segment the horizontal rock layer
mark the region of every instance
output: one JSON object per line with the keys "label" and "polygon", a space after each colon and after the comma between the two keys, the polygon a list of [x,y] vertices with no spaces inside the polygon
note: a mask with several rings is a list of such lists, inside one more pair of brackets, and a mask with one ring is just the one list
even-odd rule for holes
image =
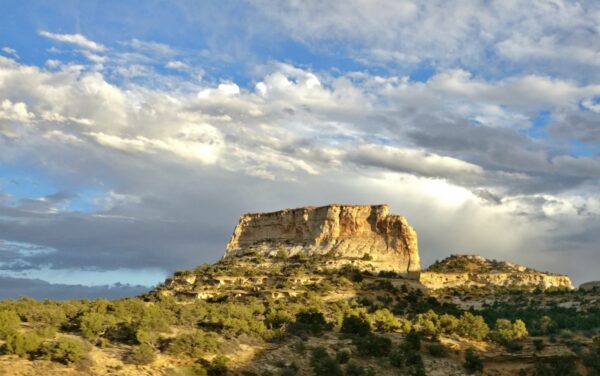
{"label": "horizontal rock layer", "polygon": [[225,258],[254,252],[267,256],[285,255],[289,257],[299,254],[309,255],[330,255],[343,264],[347,261],[358,266],[379,270],[387,270],[412,276],[416,276],[420,270],[420,265],[416,233],[402,216],[389,214],[388,205],[371,205],[367,206],[347,205],[329,205],[321,207],[307,207],[295,209],[287,209],[270,213],[258,213],[242,215],[227,246]]}
{"label": "horizontal rock layer", "polygon": [[498,287],[521,286],[519,287],[562,288],[573,289],[572,282],[568,276],[542,272],[524,266],[502,261],[489,260],[477,255],[453,255],[440,262],[436,262],[425,271],[420,274],[420,282],[430,289],[451,288],[465,286]]}

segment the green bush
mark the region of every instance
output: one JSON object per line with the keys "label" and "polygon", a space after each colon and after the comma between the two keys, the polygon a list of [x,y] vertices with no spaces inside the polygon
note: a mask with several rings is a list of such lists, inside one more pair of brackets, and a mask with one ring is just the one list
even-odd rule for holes
{"label": "green bush", "polygon": [[533,339],[533,344],[536,350],[536,351],[540,351],[544,349],[545,348],[545,344],[543,340],[541,339],[535,339],[534,341]]}
{"label": "green bush", "polygon": [[150,345],[146,343],[143,343],[138,346],[134,347],[126,359],[128,363],[139,365],[143,365],[152,363],[156,358],[156,354],[154,348]]}
{"label": "green bush", "polygon": [[344,317],[341,327],[340,331],[343,333],[353,335],[362,336],[366,336],[371,334],[371,327],[368,321],[358,316],[354,315]]}
{"label": "green bush", "polygon": [[18,315],[15,311],[11,310],[2,310],[0,313],[0,339],[5,339],[11,334],[15,333],[20,327],[21,321]]}
{"label": "green bush", "polygon": [[488,334],[490,330],[488,326],[485,322],[482,316],[475,316],[469,312],[465,312],[460,318],[457,328],[457,332],[460,336],[473,339],[480,340],[484,339]]}
{"label": "green bush", "polygon": [[345,375],[348,376],[366,376],[375,375],[375,374],[372,370],[368,370],[366,369],[362,366],[356,363],[355,363],[350,362],[347,366],[345,371]]}
{"label": "green bush", "polygon": [[105,331],[110,324],[109,317],[105,314],[98,313],[94,312],[90,312],[82,315],[79,320],[79,329],[83,337],[89,340],[93,340],[105,332]]}
{"label": "green bush", "polygon": [[350,351],[346,349],[342,349],[342,350],[337,351],[336,356],[336,360],[337,360],[339,364],[347,364],[351,357],[351,353]]}
{"label": "green bush", "polygon": [[391,365],[397,368],[402,369],[405,367],[405,357],[404,352],[401,348],[397,348],[397,349],[392,350],[389,355],[389,360]]}
{"label": "green bush", "polygon": [[502,319],[497,319],[495,327],[494,336],[501,342],[519,340],[529,335],[524,322],[518,318],[513,324],[510,320]]}
{"label": "green bush", "polygon": [[368,356],[381,357],[389,355],[392,346],[392,342],[389,338],[381,336],[373,335],[368,335],[366,336],[353,338],[353,344],[357,347],[358,353],[364,356]]}
{"label": "green bush", "polygon": [[421,343],[421,338],[420,334],[413,330],[406,336],[403,346],[405,349],[413,351],[420,351]]}
{"label": "green bush", "polygon": [[400,328],[401,326],[399,320],[386,308],[377,310],[369,316],[369,320],[376,331],[381,332],[390,332]]}
{"label": "green bush", "polygon": [[78,361],[84,358],[90,349],[81,340],[67,337],[61,337],[54,341],[43,345],[41,350],[45,357],[47,357],[54,361],[60,362],[66,364],[70,364]]}
{"label": "green bush", "polygon": [[331,329],[332,325],[328,324],[323,314],[323,313],[315,309],[308,309],[310,310],[303,311],[296,314],[296,318],[295,322],[291,325],[290,329],[293,333],[297,334],[304,333],[308,332],[314,335],[318,335],[324,331]]}
{"label": "green bush", "polygon": [[435,344],[430,344],[426,346],[426,348],[430,355],[434,356],[439,358],[447,356],[447,352],[445,347],[444,346],[440,344],[434,343]]}
{"label": "green bush", "polygon": [[63,308],[63,305],[57,302],[53,302],[49,301],[39,302],[31,300],[23,300],[24,304],[19,306],[19,315],[24,318],[24,320],[34,326],[43,327],[47,326],[54,327],[60,327],[68,322],[68,319]]}
{"label": "green bush", "polygon": [[228,371],[228,367],[229,359],[225,356],[221,355],[217,355],[211,362],[207,370],[208,375],[213,376],[221,376],[226,375]]}
{"label": "green bush", "polygon": [[209,352],[213,352],[217,350],[218,346],[218,342],[215,335],[212,333],[208,333],[200,330],[196,330],[192,332],[180,335],[174,339],[168,344],[167,351],[169,354],[178,355],[182,354],[194,358],[198,358]]}
{"label": "green bush", "polygon": [[484,368],[483,364],[480,358],[472,349],[468,349],[465,354],[465,361],[464,366],[466,370],[470,373],[482,372]]}
{"label": "green bush", "polygon": [[17,355],[21,357],[32,356],[38,352],[43,341],[41,337],[36,334],[32,332],[28,332],[24,333],[15,332],[10,334],[6,337],[6,341],[5,345],[7,353]]}
{"label": "green bush", "polygon": [[438,337],[441,333],[440,324],[440,320],[439,316],[432,310],[427,311],[427,312],[416,315],[414,324],[414,328],[425,337],[434,338]]}
{"label": "green bush", "polygon": [[312,350],[310,363],[313,370],[314,376],[342,376],[343,374],[341,369],[337,361],[330,356],[324,347],[318,347]]}

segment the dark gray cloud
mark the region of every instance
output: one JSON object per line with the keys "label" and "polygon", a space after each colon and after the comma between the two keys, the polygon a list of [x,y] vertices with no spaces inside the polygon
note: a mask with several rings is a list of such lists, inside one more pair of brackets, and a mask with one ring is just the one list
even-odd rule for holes
{"label": "dark gray cloud", "polygon": [[40,300],[51,298],[59,300],[78,299],[92,299],[97,298],[116,299],[126,297],[136,296],[148,291],[148,288],[143,286],[134,286],[117,284],[112,286],[91,286],[77,285],[53,284],[37,279],[33,279],[13,278],[0,276],[0,299],[17,299],[23,297],[28,297]]}

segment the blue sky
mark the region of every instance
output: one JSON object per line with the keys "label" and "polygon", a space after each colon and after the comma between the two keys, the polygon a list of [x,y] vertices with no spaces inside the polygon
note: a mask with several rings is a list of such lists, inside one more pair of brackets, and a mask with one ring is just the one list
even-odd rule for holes
{"label": "blue sky", "polygon": [[47,1],[4,1],[0,14],[0,281],[7,297],[38,287],[41,295],[64,297],[67,284],[74,295],[130,294],[138,285],[151,286],[176,270],[219,259],[240,213],[337,202],[390,204],[393,211],[405,215],[419,233],[423,266],[450,253],[475,253],[572,275],[577,283],[597,278],[600,201],[598,190],[600,174],[600,78],[598,6],[595,2],[539,1],[531,2],[479,1],[468,2],[362,1],[337,2],[252,0],[248,1]]}

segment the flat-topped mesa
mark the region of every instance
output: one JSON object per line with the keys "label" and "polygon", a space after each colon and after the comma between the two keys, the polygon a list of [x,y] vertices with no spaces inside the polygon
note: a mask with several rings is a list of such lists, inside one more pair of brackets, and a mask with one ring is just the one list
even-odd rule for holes
{"label": "flat-topped mesa", "polygon": [[338,265],[353,264],[360,267],[367,266],[375,271],[386,270],[404,274],[410,277],[417,277],[420,267],[416,233],[403,216],[389,214],[388,205],[343,205],[334,204],[320,207],[306,207],[294,209],[285,209],[278,212],[246,214],[242,215],[227,246],[226,257],[243,255],[254,251],[265,256],[274,256],[284,254],[290,257],[296,255],[331,255]]}

